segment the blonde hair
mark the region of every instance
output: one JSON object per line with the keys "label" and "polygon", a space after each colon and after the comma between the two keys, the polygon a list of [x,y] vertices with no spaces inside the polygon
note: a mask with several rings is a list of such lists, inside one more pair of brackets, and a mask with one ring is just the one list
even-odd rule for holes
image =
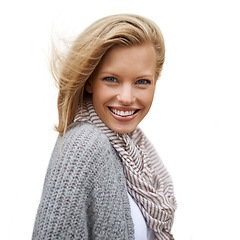
{"label": "blonde hair", "polygon": [[73,43],[71,48],[68,51],[65,57],[63,55],[57,54],[57,51],[53,51],[52,73],[57,83],[59,89],[58,102],[59,123],[56,129],[60,134],[64,134],[66,132],[67,128],[73,121],[78,108],[82,106],[85,84],[107,51],[114,46],[118,45],[125,46],[130,46],[145,43],[149,43],[153,44],[156,54],[156,74],[155,79],[158,79],[163,66],[165,55],[165,49],[163,37],[160,30],[156,24],[150,20],[140,16],[127,14],[119,14],[105,17],[95,22],[79,35]]}

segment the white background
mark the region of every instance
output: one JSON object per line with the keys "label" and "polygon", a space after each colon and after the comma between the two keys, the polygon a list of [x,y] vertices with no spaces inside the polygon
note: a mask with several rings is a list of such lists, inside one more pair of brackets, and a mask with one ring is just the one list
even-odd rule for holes
{"label": "white background", "polygon": [[96,1],[53,0],[45,1],[10,0],[0,3],[0,46],[1,92],[0,96],[1,112],[1,132],[0,201],[0,239],[9,240],[25,240],[30,238],[47,166],[57,135],[53,128],[57,121],[57,112],[56,107],[57,91],[48,69],[48,61],[52,29],[61,36],[75,35],[100,17],[117,13],[133,13],[142,15],[152,19],[159,25],[164,35],[166,46],[166,60],[162,74],[158,83],[153,107],[141,126],[154,144],[173,178],[178,205],[173,231],[176,240],[213,240],[240,239],[239,225],[240,209],[239,185],[240,181],[239,167],[240,153],[240,108],[240,8],[237,1],[229,0],[222,1],[206,0],[197,1],[193,0],[136,1],[132,0],[110,1],[106,0]]}

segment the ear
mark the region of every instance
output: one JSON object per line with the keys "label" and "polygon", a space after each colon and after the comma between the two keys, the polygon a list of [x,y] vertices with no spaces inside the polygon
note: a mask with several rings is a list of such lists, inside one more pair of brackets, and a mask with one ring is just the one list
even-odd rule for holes
{"label": "ear", "polygon": [[92,79],[88,79],[85,84],[85,90],[89,93],[93,93],[93,85],[92,81],[93,83]]}

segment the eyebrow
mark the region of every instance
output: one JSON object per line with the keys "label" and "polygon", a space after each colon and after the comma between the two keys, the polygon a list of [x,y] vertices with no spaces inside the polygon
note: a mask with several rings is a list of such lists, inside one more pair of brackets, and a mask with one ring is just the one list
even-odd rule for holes
{"label": "eyebrow", "polygon": [[[120,78],[118,77],[121,77],[117,74],[110,72],[100,72],[100,74],[108,75],[107,74]],[[141,75],[136,78],[137,79],[139,79],[149,77],[154,78],[154,75],[150,74],[145,74],[147,75]]]}
{"label": "eyebrow", "polygon": [[148,75],[142,75],[136,78],[140,78],[151,77],[151,78],[155,76],[151,74],[146,74]]}
{"label": "eyebrow", "polygon": [[111,72],[100,72],[100,74],[109,75],[116,76],[117,77],[121,77],[119,75]]}

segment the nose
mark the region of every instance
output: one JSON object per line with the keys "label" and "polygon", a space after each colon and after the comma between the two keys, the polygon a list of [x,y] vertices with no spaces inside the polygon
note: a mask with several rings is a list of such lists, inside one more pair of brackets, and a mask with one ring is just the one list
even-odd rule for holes
{"label": "nose", "polygon": [[131,86],[127,85],[122,85],[117,95],[117,99],[121,104],[126,105],[130,105],[135,101],[134,92]]}

